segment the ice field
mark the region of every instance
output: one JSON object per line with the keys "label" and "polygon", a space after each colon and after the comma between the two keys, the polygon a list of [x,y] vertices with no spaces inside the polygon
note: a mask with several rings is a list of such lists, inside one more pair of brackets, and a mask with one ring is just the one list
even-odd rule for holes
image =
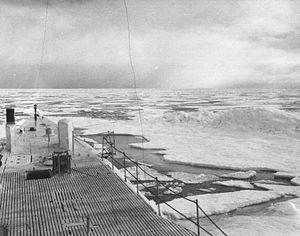
{"label": "ice field", "polygon": [[[4,137],[5,107],[14,105],[18,123],[33,113],[32,104],[37,104],[41,116],[46,116],[55,121],[65,117],[71,118],[79,134],[95,134],[111,130],[123,134],[143,135],[149,142],[130,143],[131,148],[151,150],[160,154],[166,162],[199,168],[199,173],[170,172],[168,176],[187,184],[209,182],[213,186],[221,183],[222,186],[231,186],[236,189],[231,192],[211,192],[207,186],[207,194],[193,195],[188,197],[197,198],[210,215],[221,214],[215,218],[226,230],[229,235],[300,235],[300,210],[299,201],[300,193],[297,185],[300,173],[300,90],[163,90],[137,89],[138,101],[134,89],[111,89],[41,90],[0,90],[1,107],[0,112],[1,137]],[[275,179],[256,179],[255,175],[247,178],[249,171],[257,172],[264,171],[273,177],[276,172],[283,172],[283,183]],[[184,210],[193,218],[194,214],[189,205],[178,199],[170,200],[171,204]],[[226,177],[216,172],[211,175],[201,173],[201,167],[210,167],[213,171],[224,167],[230,175]],[[166,208],[165,213],[168,217],[176,219],[182,224],[193,229],[188,223],[183,221],[173,212]],[[251,206],[262,205],[254,210]]]}

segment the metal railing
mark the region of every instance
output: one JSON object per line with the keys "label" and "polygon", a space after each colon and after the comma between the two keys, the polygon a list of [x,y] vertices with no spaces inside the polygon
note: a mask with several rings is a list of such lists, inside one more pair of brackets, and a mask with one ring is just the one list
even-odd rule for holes
{"label": "metal railing", "polygon": [[[111,159],[111,164],[112,164],[111,168],[114,169],[115,164],[117,164],[124,167],[124,180],[127,181],[127,172],[135,181],[137,192],[138,194],[139,190],[139,185],[143,186],[145,189],[155,196],[157,208],[158,215],[161,215],[160,203],[163,203],[177,213],[187,220],[194,224],[197,228],[197,235],[200,236],[200,230],[202,230],[207,234],[212,236],[213,235],[200,225],[200,216],[199,211],[201,211],[204,216],[225,236],[227,235],[208,215],[199,205],[198,200],[192,200],[176,192],[172,189],[166,186],[154,176],[149,173],[143,169],[139,163],[131,158],[124,152],[118,149],[115,144],[115,139],[108,136],[113,135],[113,132],[108,132],[107,136],[104,136],[103,135],[102,150],[101,158]],[[161,186],[174,194],[174,195],[194,204],[195,204],[196,222],[192,218],[187,216],[159,197],[159,192],[160,186]],[[155,193],[153,194],[151,188],[145,185],[139,176],[139,170],[140,170],[154,180],[156,189]],[[127,160],[131,162],[135,167],[135,175],[130,171],[126,165]],[[113,156],[119,153],[123,155],[123,163],[119,161]],[[105,148],[105,145],[109,145],[109,147]]]}

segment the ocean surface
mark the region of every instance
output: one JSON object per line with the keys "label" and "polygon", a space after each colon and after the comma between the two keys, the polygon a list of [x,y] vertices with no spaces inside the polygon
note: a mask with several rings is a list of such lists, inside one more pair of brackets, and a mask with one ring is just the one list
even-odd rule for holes
{"label": "ocean surface", "polygon": [[259,89],[252,90],[246,89],[237,89],[215,90],[210,89],[174,90],[138,89],[136,92],[132,89],[4,89],[0,91],[0,122],[4,122],[5,107],[10,106],[15,106],[18,118],[32,114],[32,108],[33,104],[37,104],[39,109],[49,116],[67,116],[101,118],[111,120],[126,120],[133,119],[139,114],[137,110],[141,109],[144,117],[145,118],[162,115],[168,112],[180,112],[184,114],[207,111],[215,113],[219,111],[225,111],[230,109],[245,108],[274,108],[289,113],[300,114],[300,89],[291,90]]}

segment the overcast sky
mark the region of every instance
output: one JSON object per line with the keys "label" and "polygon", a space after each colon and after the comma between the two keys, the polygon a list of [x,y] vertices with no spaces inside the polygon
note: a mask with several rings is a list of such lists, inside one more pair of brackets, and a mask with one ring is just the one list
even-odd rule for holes
{"label": "overcast sky", "polygon": [[[131,28],[133,61],[137,72],[137,86],[142,87],[183,88],[205,88],[241,86],[259,87],[300,84],[300,1],[278,0],[233,0],[127,0]],[[45,18],[46,0],[0,0],[0,87],[100,87],[133,87],[128,55],[127,26],[123,0],[49,0],[45,46],[40,78],[37,79],[41,57]]]}

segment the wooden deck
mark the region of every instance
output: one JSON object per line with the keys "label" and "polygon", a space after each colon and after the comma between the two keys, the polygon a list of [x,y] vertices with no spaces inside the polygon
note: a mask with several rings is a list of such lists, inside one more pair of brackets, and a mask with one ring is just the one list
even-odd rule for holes
{"label": "wooden deck", "polygon": [[[88,154],[88,158],[81,153],[88,153],[88,150],[84,150],[84,146],[77,146],[74,162],[79,164],[71,169],[71,173],[62,175],[56,175],[50,178],[42,179],[26,180],[26,174],[24,170],[39,167],[44,168],[38,158],[38,151],[36,151],[33,163],[27,162],[8,165],[8,170],[1,168],[0,224],[8,227],[8,236],[20,236],[87,235],[146,236],[155,235],[160,236],[195,235],[176,224],[157,215],[149,205],[138,195],[131,190],[124,181],[109,168],[94,156]],[[11,161],[19,153],[6,157],[6,165]],[[23,137],[18,141],[28,142],[28,137]],[[46,153],[47,145],[42,145],[41,150]],[[31,135],[31,138],[37,140],[39,135]],[[33,140],[35,147],[39,144]],[[42,135],[43,131],[36,133]]]}

